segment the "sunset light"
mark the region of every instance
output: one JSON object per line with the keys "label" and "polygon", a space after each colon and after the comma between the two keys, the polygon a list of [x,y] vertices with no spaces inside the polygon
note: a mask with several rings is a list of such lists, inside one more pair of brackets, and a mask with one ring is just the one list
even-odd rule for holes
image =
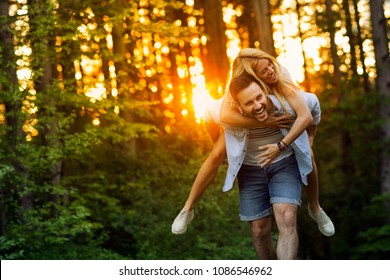
{"label": "sunset light", "polygon": [[[113,28],[114,24],[109,16],[104,16],[102,28],[104,32],[103,37],[95,34],[99,27],[94,18],[95,14],[91,7],[79,12],[85,19],[78,27],[72,40],[81,40],[80,58],[74,60],[76,82],[78,86],[77,93],[86,95],[92,104],[108,97],[119,100],[124,90],[133,95],[144,92],[150,95],[150,100],[157,100],[166,106],[162,115],[172,121],[165,126],[175,123],[178,115],[185,118],[194,117],[197,123],[201,125],[206,106],[213,98],[210,94],[210,89],[218,89],[218,96],[222,96],[225,90],[222,85],[208,85],[208,78],[205,74],[208,63],[201,58],[207,51],[208,36],[203,32],[193,35],[186,41],[179,37],[164,38],[158,33],[132,30],[130,34],[124,34],[124,41],[133,36],[133,49],[124,53],[123,61],[134,66],[138,72],[138,81],[131,81],[126,89],[120,87],[115,61]],[[304,84],[305,74],[314,74],[322,69],[325,58],[320,51],[329,47],[329,38],[322,36],[301,36],[300,32],[308,32],[312,26],[309,20],[317,10],[304,6],[305,16],[299,18],[295,9],[296,1],[284,0],[279,7],[279,12],[272,15],[274,45],[278,54],[276,59],[288,69],[294,81],[299,84]],[[225,25],[226,47],[227,57],[230,65],[244,45],[248,45],[248,36],[239,25],[240,19],[244,14],[244,6],[222,1],[223,21]],[[18,67],[17,72],[21,89],[30,91],[30,95],[24,102],[24,112],[33,115],[39,112],[34,102],[34,86],[30,81],[32,77],[29,58],[32,52],[27,41],[25,45],[18,45],[15,49]],[[133,19],[138,23],[146,26],[151,24],[153,19],[167,16],[164,8],[156,7],[149,9],[149,1],[141,1]],[[19,1],[20,6],[11,5],[10,14],[20,16],[15,28],[22,34],[27,34],[29,21],[25,6],[27,1]],[[204,28],[204,19],[201,15],[203,11],[172,20],[173,27]],[[341,26],[336,32],[335,42],[338,47],[338,52],[346,54],[346,63],[350,60],[349,55],[351,51],[345,27]],[[374,67],[375,63],[371,41],[365,40],[363,44],[366,55],[366,67]],[[38,133],[34,128],[31,121],[26,121],[25,129],[29,139]],[[100,41],[105,42],[104,49],[113,55],[103,63]],[[195,0],[185,0],[188,11],[194,11]],[[62,39],[58,36],[56,44],[58,52],[62,51]],[[95,114],[92,121],[95,126],[100,124],[99,115]],[[61,65],[56,65],[61,79],[63,70]],[[113,108],[115,114],[120,114],[120,105]],[[358,64],[357,73],[362,74],[364,69]],[[341,71],[347,71],[347,65],[340,65]],[[374,78],[375,72],[371,71],[367,74]],[[173,108],[180,102],[181,110]],[[304,69],[306,62],[310,62],[310,67]],[[333,9],[340,9],[341,5],[334,5]],[[174,65],[175,74],[169,70]],[[92,56],[88,54],[93,51],[97,52]],[[254,45],[258,46],[260,41],[255,41]],[[104,63],[106,67],[106,73],[103,73]],[[160,75],[167,78],[158,80]],[[317,11],[324,10],[322,5]],[[332,71],[331,65],[328,71]]]}
{"label": "sunset light", "polygon": [[[306,56],[313,60],[315,67],[322,62],[317,51],[327,43],[322,39],[314,37],[306,39],[303,43],[296,37],[298,21],[294,13],[286,13],[282,15],[273,17],[276,29],[274,35],[275,45],[283,50],[277,58],[279,62],[288,68],[294,80],[300,84],[304,78],[302,70],[303,61],[302,52],[303,47]],[[186,57],[181,53],[176,54],[177,74],[183,83],[188,78],[191,84],[191,100],[181,98],[181,102],[184,107],[181,113],[182,117],[188,117],[190,113],[187,106],[192,106],[196,123],[201,123],[207,104],[212,100],[204,74],[204,66],[199,56],[201,47],[207,45],[207,37],[203,35],[199,37],[195,36],[191,39],[191,44],[193,56],[187,58],[189,63],[186,63]],[[75,75],[80,87],[79,92],[84,92],[92,103],[107,97],[107,90],[105,86],[105,78],[102,74],[102,61],[100,57],[92,58],[82,55],[80,61],[75,60]],[[162,73],[164,65],[171,64],[166,58],[171,50],[157,35],[153,37],[149,34],[145,34],[137,41],[133,59],[140,61],[144,58],[150,67],[139,67],[140,72],[146,77],[152,78],[158,73]],[[226,4],[223,8],[223,19],[226,26],[227,56],[231,64],[242,47],[242,43],[237,28],[237,19],[243,15],[243,7]],[[92,20],[95,15],[91,9],[86,9],[84,12],[92,22],[79,25],[77,38],[86,41],[81,47],[82,52],[90,52],[94,39],[90,33],[98,27]],[[113,60],[108,60],[110,91],[111,97],[118,98],[120,94],[117,87],[117,74]],[[109,18],[104,17],[104,28],[106,32],[106,38],[107,49],[112,52],[114,47],[114,43],[112,35],[112,24]],[[172,84],[168,83],[162,94],[162,103],[169,105],[174,101]],[[137,16],[141,24],[148,24],[151,13],[141,5]],[[21,62],[22,67],[18,71],[21,83],[29,79],[29,73],[28,62]],[[187,26],[195,27],[203,22],[194,16],[187,16]],[[143,85],[152,93],[156,93],[162,88],[157,83],[151,83]],[[25,46],[16,50],[22,58],[28,56],[29,48]],[[173,120],[176,114],[165,110],[164,115]],[[37,108],[30,107],[32,103],[25,104],[31,113],[38,112]],[[153,13],[161,16],[162,10],[154,8]],[[94,125],[101,124],[97,115],[93,120]],[[194,7],[194,1],[186,1],[186,6]],[[182,26],[182,21],[178,19],[173,23],[177,26]],[[33,128],[27,124],[25,128],[32,132]],[[225,90],[219,86],[219,90],[222,95]],[[119,114],[119,107],[115,107],[115,113]],[[134,92],[135,88],[130,88],[130,92]]]}

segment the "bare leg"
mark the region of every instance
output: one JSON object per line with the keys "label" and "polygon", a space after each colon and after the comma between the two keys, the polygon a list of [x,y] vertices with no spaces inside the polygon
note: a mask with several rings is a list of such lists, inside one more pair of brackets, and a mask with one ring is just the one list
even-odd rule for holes
{"label": "bare leg", "polygon": [[249,222],[251,232],[252,236],[252,242],[258,257],[262,260],[269,260],[276,259],[276,253],[275,248],[272,243],[271,231],[272,219],[273,217],[270,216],[257,220]]}
{"label": "bare leg", "polygon": [[305,189],[308,197],[309,203],[308,211],[310,216],[317,222],[319,230],[323,235],[328,236],[332,236],[335,232],[335,228],[332,221],[320,206],[319,199],[319,192],[318,175],[316,163],[314,158],[313,151],[312,154],[312,162],[313,170],[308,176],[308,184]]}
{"label": "bare leg", "polygon": [[309,138],[309,143],[311,148],[312,168],[313,168],[312,172],[308,175],[307,180],[308,178],[308,184],[305,188],[306,193],[308,198],[309,206],[310,210],[314,213],[319,213],[321,209],[320,207],[319,198],[319,191],[318,172],[313,150],[313,145],[317,128],[316,124],[308,127],[306,131],[307,131]]}
{"label": "bare leg", "polygon": [[308,198],[309,204],[312,211],[312,212],[316,213],[320,212],[319,193],[318,173],[316,163],[315,161],[313,151],[312,153],[312,164],[313,168],[312,172],[308,175],[308,185],[305,187]]}
{"label": "bare leg", "polygon": [[226,149],[224,133],[221,133],[220,137],[214,146],[213,149],[208,157],[199,170],[188,197],[184,207],[185,211],[189,211],[193,209],[196,203],[203,193],[209,186],[214,179],[218,171],[220,165],[225,161],[226,157]]}
{"label": "bare leg", "polygon": [[219,167],[224,161],[226,158],[226,150],[224,134],[222,133],[218,139],[213,149],[208,157],[199,170],[190,192],[189,196],[184,206],[175,219],[172,225],[172,233],[177,234],[183,234],[186,232],[188,224],[192,221],[194,217],[194,213],[193,209],[196,203],[203,193],[209,186],[214,179],[218,171]]}
{"label": "bare leg", "polygon": [[299,240],[297,230],[297,206],[295,205],[283,203],[274,203],[273,208],[274,212],[279,234],[276,250],[277,258],[283,260],[291,260],[296,259],[298,250],[298,246]]}

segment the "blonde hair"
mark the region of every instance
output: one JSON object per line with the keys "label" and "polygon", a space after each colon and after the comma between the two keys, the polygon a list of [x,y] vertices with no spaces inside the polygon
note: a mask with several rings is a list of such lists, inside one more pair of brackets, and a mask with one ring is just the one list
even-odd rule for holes
{"label": "blonde hair", "polygon": [[[259,49],[251,48],[243,48],[239,53],[233,63],[232,67],[231,80],[245,73],[250,74],[258,83],[262,90],[271,94],[275,95],[281,103],[285,112],[286,110],[285,106],[287,102],[286,97],[292,94],[296,94],[296,90],[299,88],[287,77],[281,74],[281,66],[274,57],[267,53]],[[254,70],[259,59],[267,59],[273,64],[278,80],[275,84],[268,85],[257,76]]]}

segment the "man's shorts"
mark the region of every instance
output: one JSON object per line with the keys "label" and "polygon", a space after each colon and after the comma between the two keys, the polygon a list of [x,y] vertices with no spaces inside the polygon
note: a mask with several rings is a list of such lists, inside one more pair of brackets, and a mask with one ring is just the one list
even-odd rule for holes
{"label": "man's shorts", "polygon": [[259,166],[242,165],[237,177],[239,185],[240,207],[240,217],[242,221],[251,221],[266,217],[272,214],[272,203],[285,203],[301,206],[301,179],[295,155],[293,155],[271,164],[263,168]]}

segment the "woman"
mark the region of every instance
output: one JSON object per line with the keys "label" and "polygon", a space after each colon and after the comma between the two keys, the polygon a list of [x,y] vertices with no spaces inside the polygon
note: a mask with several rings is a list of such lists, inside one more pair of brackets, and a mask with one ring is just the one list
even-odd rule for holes
{"label": "woman", "polygon": [[[319,116],[316,117],[313,125],[308,126],[313,119],[308,118],[309,111],[302,96],[298,92],[298,87],[292,82],[287,70],[281,67],[279,63],[270,55],[260,50],[251,48],[242,49],[233,63],[232,72],[232,78],[236,77],[246,72],[254,77],[263,84],[270,89],[273,94],[281,101],[283,108],[288,103],[294,110],[296,114],[296,119],[285,138],[283,139],[284,145],[289,146],[306,128],[309,138],[311,147],[313,143],[317,125],[319,121]],[[178,215],[172,225],[172,232],[176,234],[181,234],[185,232],[188,224],[194,217],[194,205],[213,180],[217,172],[219,167],[226,160],[226,151],[224,134],[222,133],[209,156],[200,169],[192,187],[190,194],[183,208]],[[288,116],[280,117],[274,117],[263,123],[247,118],[238,112],[234,101],[228,93],[223,99],[215,101],[216,108],[220,108],[220,121],[229,125],[245,127],[274,126],[285,127],[288,122]],[[312,172],[307,177],[308,182],[306,190],[309,201],[308,213],[317,223],[320,231],[324,236],[329,236],[333,235],[335,231],[333,223],[320,206],[318,195],[318,174],[313,152],[311,148]],[[279,147],[274,144],[265,146],[260,149],[262,152],[259,163],[264,166],[270,163],[277,155],[279,151]],[[319,108],[319,104],[315,105]]]}

